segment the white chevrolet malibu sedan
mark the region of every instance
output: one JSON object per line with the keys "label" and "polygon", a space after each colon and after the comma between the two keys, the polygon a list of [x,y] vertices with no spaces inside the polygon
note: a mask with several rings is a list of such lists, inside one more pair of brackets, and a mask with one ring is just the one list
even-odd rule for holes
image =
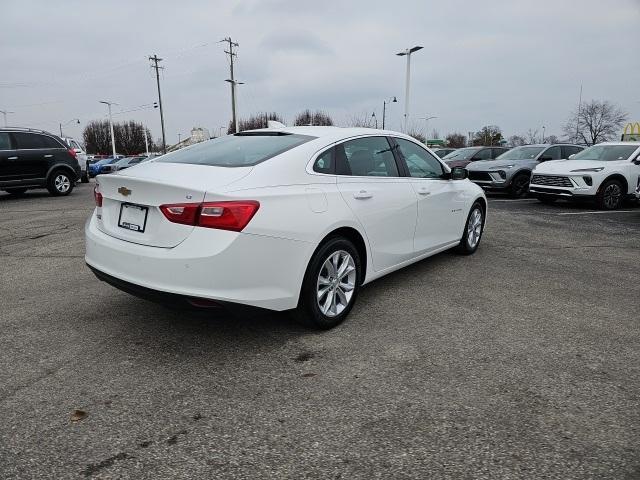
{"label": "white chevrolet malibu sedan", "polygon": [[481,188],[467,180],[464,168],[450,169],[436,156],[409,136],[390,131],[329,127],[284,127],[243,132],[197,144],[108,176],[98,176],[95,191],[96,209],[86,225],[86,262],[97,277],[129,293],[163,302],[180,302],[202,307],[229,304],[239,304],[280,311],[292,310],[296,318],[314,328],[331,328],[345,319],[355,302],[359,289],[368,282],[427,257],[454,247],[463,254],[473,254],[481,241],[488,206]]}

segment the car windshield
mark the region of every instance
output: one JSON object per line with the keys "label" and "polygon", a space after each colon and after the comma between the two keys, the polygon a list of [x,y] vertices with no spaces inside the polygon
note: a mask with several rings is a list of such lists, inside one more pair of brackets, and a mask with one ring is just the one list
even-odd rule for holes
{"label": "car windshield", "polygon": [[466,160],[471,158],[478,150],[477,148],[462,148],[450,153],[442,159],[446,161],[453,160]]}
{"label": "car windshield", "polygon": [[226,167],[235,167],[252,166],[289,150],[315,138],[311,136],[278,132],[245,132],[238,134],[226,136],[196,144],[162,156],[156,161],[170,163],[182,163]]}
{"label": "car windshield", "polygon": [[534,159],[540,152],[547,147],[531,146],[520,146],[512,149],[500,155],[495,159],[500,160],[523,160]]}
{"label": "car windshield", "polygon": [[638,147],[638,145],[595,145],[580,152],[574,155],[570,160],[590,160],[605,161],[626,160],[631,156]]}

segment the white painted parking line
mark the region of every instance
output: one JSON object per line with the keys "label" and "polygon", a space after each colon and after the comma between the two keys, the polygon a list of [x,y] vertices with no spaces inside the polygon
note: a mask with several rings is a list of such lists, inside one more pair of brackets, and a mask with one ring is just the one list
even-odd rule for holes
{"label": "white painted parking line", "polygon": [[558,215],[579,215],[596,214],[600,214],[623,213],[636,213],[634,212],[640,213],[640,210],[614,210],[610,211],[597,211],[575,212],[566,212],[558,213]]}

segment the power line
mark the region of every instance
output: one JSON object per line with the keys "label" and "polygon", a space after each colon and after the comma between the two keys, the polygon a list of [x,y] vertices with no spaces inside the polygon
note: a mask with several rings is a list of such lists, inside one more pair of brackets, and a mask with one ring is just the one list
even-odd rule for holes
{"label": "power line", "polygon": [[158,63],[163,60],[154,54],[153,56],[149,56],[149,60],[153,62],[153,65],[150,66],[155,69],[157,83],[158,95],[158,99],[161,121],[162,136],[163,148],[163,153],[166,153],[166,141],[164,120],[160,84],[159,71],[165,67],[159,67]]}

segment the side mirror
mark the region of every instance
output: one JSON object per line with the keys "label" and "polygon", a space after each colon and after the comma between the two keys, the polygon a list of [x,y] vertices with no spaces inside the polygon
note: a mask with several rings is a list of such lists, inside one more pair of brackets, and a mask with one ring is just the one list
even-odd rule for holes
{"label": "side mirror", "polygon": [[636,165],[640,165],[640,156],[639,156],[631,162],[635,164]]}
{"label": "side mirror", "polygon": [[461,167],[453,167],[451,171],[451,180],[463,180],[467,178],[468,178],[468,172],[465,168]]}
{"label": "side mirror", "polygon": [[543,156],[542,155],[539,159],[540,162],[551,160],[552,160],[552,157],[547,155]]}

